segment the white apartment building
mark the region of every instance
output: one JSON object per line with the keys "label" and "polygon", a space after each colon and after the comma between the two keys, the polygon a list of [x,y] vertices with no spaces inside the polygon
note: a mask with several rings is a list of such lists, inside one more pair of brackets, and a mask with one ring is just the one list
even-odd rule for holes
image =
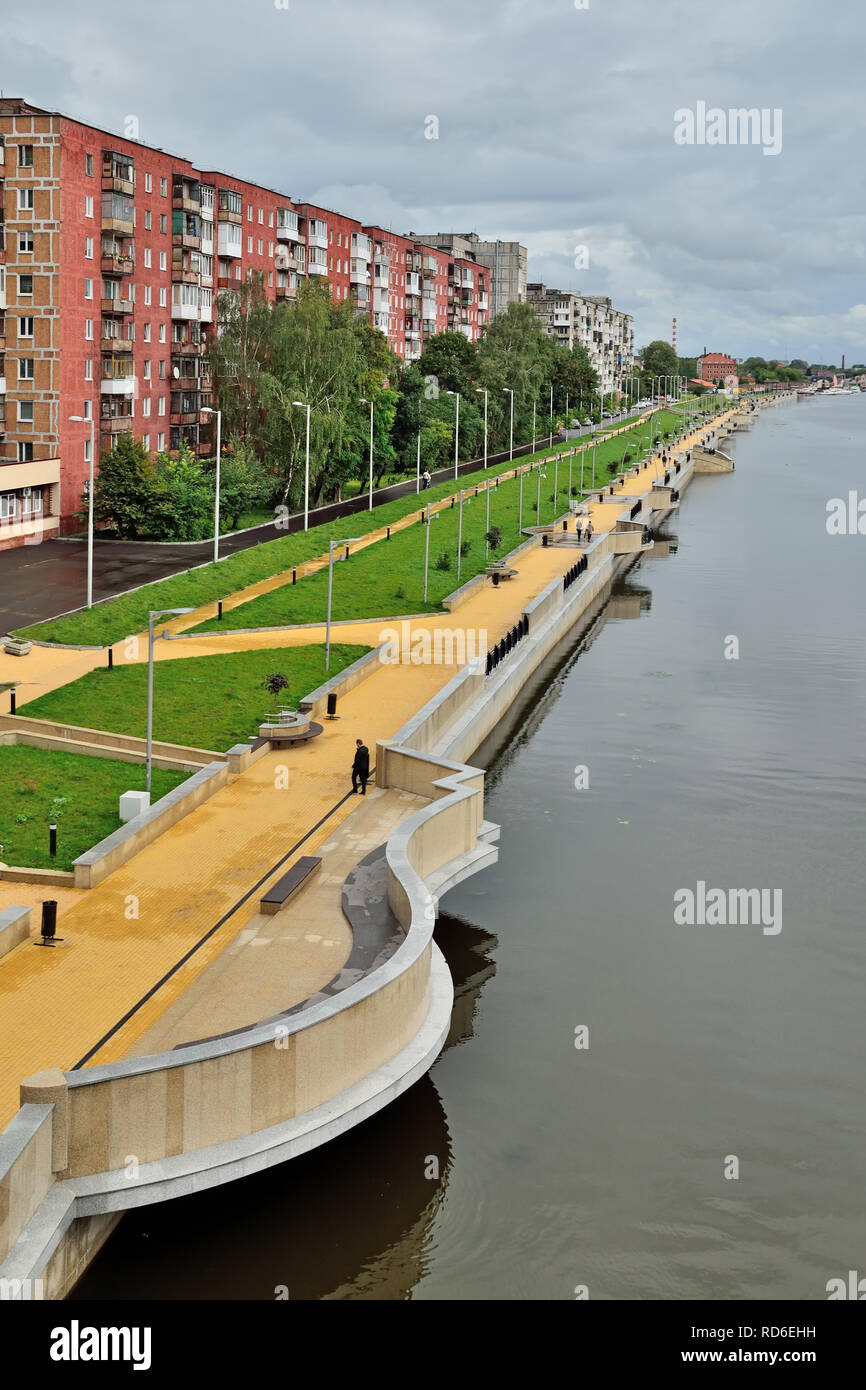
{"label": "white apartment building", "polygon": [[530,283],[527,287],[527,298],[534,308],[541,327],[548,335],[569,349],[579,344],[585,347],[598,377],[600,390],[605,392],[621,389],[623,380],[632,373],[634,356],[634,317],[614,308],[610,299],[603,296],[589,296],[570,291],[551,289],[540,283]]}

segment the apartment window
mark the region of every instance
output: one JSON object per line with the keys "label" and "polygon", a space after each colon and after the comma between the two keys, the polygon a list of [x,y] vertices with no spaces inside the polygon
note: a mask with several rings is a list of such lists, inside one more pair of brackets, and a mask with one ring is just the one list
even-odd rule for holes
{"label": "apartment window", "polygon": [[84,377],[85,381],[93,381],[93,359],[85,359],[84,364]]}
{"label": "apartment window", "polygon": [[247,236],[247,250],[250,255],[253,250],[253,240],[252,236]]}
{"label": "apartment window", "polygon": [[146,381],[151,379],[151,361],[148,359],[143,362],[143,377]]}
{"label": "apartment window", "polygon": [[264,211],[261,207],[258,210],[258,220],[259,224],[263,225],[264,221]]}
{"label": "apartment window", "polygon": [[32,297],[33,291],[33,274],[23,274],[18,276],[18,289],[19,297]]}
{"label": "apartment window", "polygon": [[89,464],[91,461],[91,441],[88,437],[84,442],[83,452],[84,462]]}
{"label": "apartment window", "polygon": [[17,447],[17,462],[29,462],[33,461],[33,443],[30,441],[19,441]]}
{"label": "apartment window", "polygon": [[166,396],[160,396],[158,402],[158,414],[160,417],[164,417],[166,413]]}
{"label": "apartment window", "polygon": [[34,359],[28,359],[22,358],[18,360],[18,381],[34,380]]}
{"label": "apartment window", "polygon": [[18,401],[18,419],[19,423],[33,423],[34,417],[34,403],[31,401]]}
{"label": "apartment window", "polygon": [[148,322],[143,325],[143,342],[151,342],[151,324]]}
{"label": "apartment window", "polygon": [[91,219],[94,217],[94,199],[92,195],[85,195],[85,217]]}
{"label": "apartment window", "polygon": [[329,233],[329,244],[333,246],[334,236],[333,231],[332,229]]}
{"label": "apartment window", "polygon": [[145,418],[149,418],[151,413],[151,397],[144,397],[142,400],[142,416]]}
{"label": "apartment window", "polygon": [[247,220],[252,222],[253,218],[253,210],[252,205],[247,205]]}
{"label": "apartment window", "polygon": [[332,255],[328,258],[329,270],[333,270],[334,263]]}
{"label": "apartment window", "polygon": [[271,229],[274,225],[274,215],[272,210],[269,214],[268,224]]}
{"label": "apartment window", "polygon": [[268,256],[273,258],[274,252],[274,243],[269,241],[268,246]]}
{"label": "apartment window", "polygon": [[158,452],[163,452],[165,448],[165,443],[166,437],[164,433],[160,433],[157,437],[157,448]]}
{"label": "apartment window", "polygon": [[257,244],[257,249],[259,256],[263,255],[264,244],[262,239],[258,239]]}
{"label": "apartment window", "polygon": [[151,305],[152,299],[152,287],[148,285],[144,287],[144,302],[145,306]]}
{"label": "apartment window", "polygon": [[28,254],[32,254],[34,249],[34,243],[33,232],[27,232],[19,233],[18,240],[18,247],[19,255]]}
{"label": "apartment window", "polygon": [[166,343],[166,325],[163,323],[159,325],[159,343]]}
{"label": "apartment window", "polygon": [[159,292],[159,301],[160,307],[167,307],[167,291],[166,287],[160,287]]}
{"label": "apartment window", "polygon": [[160,193],[162,197],[167,197],[168,193],[168,182],[166,177],[161,177],[160,182]]}
{"label": "apartment window", "polygon": [[159,364],[159,379],[163,382],[166,378],[166,361],[162,359]]}
{"label": "apartment window", "polygon": [[89,421],[92,417],[92,403],[90,399],[84,401],[84,405],[83,416],[84,420]]}
{"label": "apartment window", "polygon": [[145,230],[152,230],[152,216],[150,210],[145,210],[144,217],[144,224]]}
{"label": "apartment window", "polygon": [[89,259],[93,259],[94,255],[94,241],[93,237],[85,237],[85,258]]}
{"label": "apartment window", "polygon": [[268,274],[268,286],[273,288],[273,273],[271,270]]}
{"label": "apartment window", "polygon": [[145,193],[152,193],[152,173],[145,173]]}
{"label": "apartment window", "polygon": [[33,145],[18,145],[18,168],[33,168]]}
{"label": "apartment window", "polygon": [[159,229],[161,234],[167,234],[167,214],[160,214],[160,227]]}
{"label": "apartment window", "polygon": [[19,330],[18,335],[19,339],[28,338],[33,338],[34,334],[34,318],[31,316],[23,316],[19,318]]}
{"label": "apartment window", "polygon": [[150,433],[142,435],[142,442],[143,446],[146,450],[150,451]]}
{"label": "apartment window", "polygon": [[145,248],[144,253],[144,264],[145,268],[151,268],[152,264],[152,252],[150,248]]}
{"label": "apartment window", "polygon": [[89,318],[85,320],[85,340],[92,340],[94,335],[93,332],[93,320]]}
{"label": "apartment window", "polygon": [[34,190],[31,188],[18,188],[18,211],[34,210]]}
{"label": "apartment window", "polygon": [[17,497],[15,493],[8,492],[6,493],[0,493],[0,519],[14,519],[17,508]]}
{"label": "apartment window", "polygon": [[91,154],[86,154],[85,159],[85,171],[87,176],[93,176],[94,172],[94,156]]}
{"label": "apartment window", "polygon": [[167,254],[164,250],[159,253],[159,267],[161,271],[166,271],[167,267]]}

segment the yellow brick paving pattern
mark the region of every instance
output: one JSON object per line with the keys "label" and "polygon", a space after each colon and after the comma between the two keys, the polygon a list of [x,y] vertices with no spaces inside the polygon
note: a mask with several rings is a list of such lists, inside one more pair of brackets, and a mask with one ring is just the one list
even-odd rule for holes
{"label": "yellow brick paving pattern", "polygon": [[[303,747],[268,754],[97,887],[66,907],[62,917],[64,945],[51,950],[24,943],[0,962],[0,1127],[18,1109],[18,1085],[25,1076],[53,1065],[68,1070],[297,842],[333,807],[347,791],[355,737],[362,736],[369,747],[393,734],[456,673],[449,665],[384,665],[340,700],[341,721],[325,724],[324,735]],[[573,550],[537,547],[518,560],[519,575],[497,589],[486,585],[455,614],[413,620],[413,627],[486,630],[491,644],[507,631],[530,599],[575,562]],[[259,890],[92,1059],[97,1064],[121,1058],[257,915]],[[309,629],[255,634],[229,633],[159,644],[159,659],[265,646],[290,646],[322,639]],[[105,660],[103,653],[53,653],[60,678],[54,681],[49,661],[40,664],[44,689],[62,684]],[[332,625],[332,640],[376,643],[393,618],[366,623]],[[352,796],[298,851],[312,854],[362,801]],[[591,515],[597,532],[614,527],[617,508],[594,504]],[[36,902],[55,893],[25,885],[9,885],[16,890],[13,901]],[[640,489],[665,470],[656,460],[640,475]],[[290,768],[288,789],[276,786],[280,767]],[[194,625],[212,605],[183,620]]]}

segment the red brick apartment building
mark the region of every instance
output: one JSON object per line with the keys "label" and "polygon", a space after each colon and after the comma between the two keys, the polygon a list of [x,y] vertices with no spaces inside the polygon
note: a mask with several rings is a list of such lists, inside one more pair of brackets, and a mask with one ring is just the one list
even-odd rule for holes
{"label": "red brick apartment building", "polygon": [[213,453],[211,417],[201,412],[212,400],[203,351],[215,328],[217,297],[237,290],[251,272],[261,272],[268,299],[291,303],[303,278],[322,276],[336,299],[346,300],[385,335],[394,353],[409,363],[421,357],[425,338],[449,328],[476,342],[489,321],[490,271],[475,262],[218,171],[198,170],[189,161],[11,98],[0,98],[0,548],[30,543],[71,527],[90,469],[91,423],[97,462],[120,431],[130,431],[153,452],[177,449],[185,439],[200,455]]}
{"label": "red brick apartment building", "polygon": [[721,381],[732,376],[736,377],[739,373],[736,359],[721,353],[705,354],[697,359],[697,366],[700,379],[705,382],[712,382]]}

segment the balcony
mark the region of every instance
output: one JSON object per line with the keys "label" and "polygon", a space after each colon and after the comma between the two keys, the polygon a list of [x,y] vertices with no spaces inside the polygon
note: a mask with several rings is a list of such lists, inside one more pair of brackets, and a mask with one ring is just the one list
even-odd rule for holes
{"label": "balcony", "polygon": [[435,319],[425,317],[422,321],[423,332],[425,336],[431,336],[436,334],[437,328],[437,324]]}
{"label": "balcony", "polygon": [[296,241],[298,233],[298,219],[297,214],[284,210],[278,210],[277,216],[276,239],[282,241]]}
{"label": "balcony", "polygon": [[374,311],[388,312],[390,308],[389,293],[387,289],[379,287],[375,287],[373,291],[373,307]]}
{"label": "balcony", "polygon": [[325,276],[328,273],[326,261],[315,261],[311,259],[308,262],[308,273],[312,275],[321,275]]}
{"label": "balcony", "polygon": [[407,271],[405,278],[405,294],[413,296],[420,296],[421,292],[421,282],[419,274],[413,271]]}
{"label": "balcony", "polygon": [[[314,220],[310,219],[307,232],[307,246],[327,250],[328,244],[328,233],[326,224],[318,223],[314,224]],[[315,230],[311,229],[315,224]]]}
{"label": "balcony", "polygon": [[100,433],[113,436],[123,432],[131,430],[133,422],[133,415],[130,413],[125,415],[108,417],[103,414],[100,419]]}
{"label": "balcony", "polygon": [[297,299],[297,287],[294,286],[288,285],[277,285],[275,289],[276,299],[281,302],[294,301]]}
{"label": "balcony", "polygon": [[132,354],[134,347],[133,342],[127,339],[113,336],[103,336],[101,340],[101,351],[108,353],[113,353]]}
{"label": "balcony", "polygon": [[171,357],[190,356],[198,357],[205,351],[207,341],[203,338],[193,338],[186,337],[178,339],[173,339],[170,346]]}
{"label": "balcony", "polygon": [[387,333],[389,328],[389,316],[387,312],[374,312],[373,317],[373,326]]}
{"label": "balcony", "polygon": [[134,233],[134,223],[131,217],[127,218],[116,214],[103,212],[101,223],[102,230],[111,232],[118,236],[132,237]]}
{"label": "balcony", "polygon": [[354,284],[363,285],[369,284],[370,280],[370,275],[369,262],[362,259],[358,259],[353,257],[350,263],[350,282]]}
{"label": "balcony", "polygon": [[364,262],[369,263],[372,257],[372,245],[371,238],[365,234],[352,233],[351,244],[352,256]]}
{"label": "balcony", "polygon": [[217,248],[218,256],[225,258],[229,257],[238,258],[242,257],[242,239],[240,235],[233,237],[229,237],[229,227],[224,224],[218,227],[218,241]]}
{"label": "balcony", "polygon": [[106,254],[103,250],[100,263],[101,270],[104,275],[129,276],[134,272],[134,261],[131,256],[115,253]]}
{"label": "balcony", "polygon": [[425,297],[422,301],[422,312],[424,318],[435,319],[437,315],[437,299]]}
{"label": "balcony", "polygon": [[110,298],[102,298],[101,303],[101,313],[109,315],[131,315],[133,312],[133,306],[132,301],[118,296]]}
{"label": "balcony", "polygon": [[172,209],[198,214],[201,209],[201,202],[200,185],[190,182],[183,182],[173,185],[172,194]]}
{"label": "balcony", "polygon": [[[131,372],[121,375],[103,365],[103,375],[100,386],[102,395],[113,396],[127,396],[132,397],[135,393],[136,378]],[[124,361],[120,365],[128,368],[128,363]]]}
{"label": "balcony", "polygon": [[131,164],[103,160],[103,165],[101,187],[104,192],[113,192],[132,197],[135,191],[134,169]]}

